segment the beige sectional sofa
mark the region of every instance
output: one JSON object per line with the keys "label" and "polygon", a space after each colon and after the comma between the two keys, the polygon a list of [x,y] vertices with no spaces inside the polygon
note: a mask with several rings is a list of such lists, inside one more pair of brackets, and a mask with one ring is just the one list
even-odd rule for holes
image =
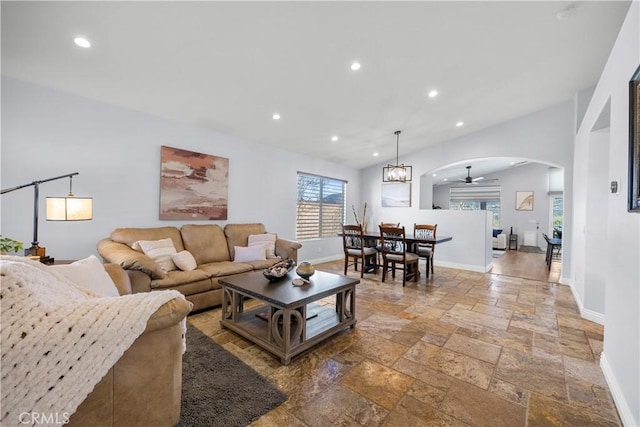
{"label": "beige sectional sofa", "polygon": [[[169,289],[179,290],[194,305],[193,311],[220,305],[222,300],[221,286],[218,282],[221,277],[267,268],[282,259],[290,258],[297,261],[297,250],[301,247],[300,243],[275,237],[275,255],[279,258],[269,258],[262,260],[249,260],[235,263],[235,247],[248,247],[249,236],[266,234],[265,226],[259,222],[250,224],[228,224],[223,228],[215,224],[187,224],[179,228],[171,226],[151,228],[120,228],[113,231],[109,237],[98,242],[97,249],[105,262],[118,264],[127,271],[133,293]],[[133,249],[134,243],[141,241],[155,241],[170,238],[177,252],[188,251],[193,257],[197,266],[194,270],[188,271],[177,270],[165,271],[154,260],[139,249]]]}
{"label": "beige sectional sofa", "polygon": [[[191,303],[181,299],[173,299],[159,308],[149,319],[145,330],[102,379],[69,419],[68,427],[81,426],[108,427],[128,425],[145,426],[175,425],[179,422],[181,408],[183,335],[182,319],[191,311]],[[117,287],[120,295],[126,295],[132,293],[129,279],[121,267],[113,264],[105,264],[105,269]]]}

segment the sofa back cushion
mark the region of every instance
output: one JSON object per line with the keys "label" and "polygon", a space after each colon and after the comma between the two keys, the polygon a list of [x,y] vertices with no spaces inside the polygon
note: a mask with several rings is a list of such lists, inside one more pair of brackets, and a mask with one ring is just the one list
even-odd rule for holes
{"label": "sofa back cushion", "polygon": [[130,247],[137,241],[143,240],[146,241],[155,241],[167,238],[171,238],[176,251],[179,252],[185,249],[182,240],[180,232],[177,227],[167,226],[168,227],[145,228],[119,228],[113,231],[110,236],[112,241],[125,244]]}
{"label": "sofa back cushion", "polygon": [[230,259],[234,259],[234,247],[239,246],[248,247],[248,236],[255,234],[262,234],[266,232],[264,224],[260,223],[249,223],[247,224],[227,224],[224,229],[224,233],[226,237]]}
{"label": "sofa back cushion", "polygon": [[192,254],[198,265],[214,262],[227,261],[231,260],[224,232],[221,227],[215,224],[206,224],[202,225],[190,224],[185,224],[180,230],[184,244],[186,250]]}

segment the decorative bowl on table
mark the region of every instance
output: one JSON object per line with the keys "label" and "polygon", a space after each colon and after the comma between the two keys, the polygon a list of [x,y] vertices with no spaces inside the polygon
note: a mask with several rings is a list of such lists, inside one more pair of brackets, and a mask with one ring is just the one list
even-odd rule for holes
{"label": "decorative bowl on table", "polygon": [[315,273],[315,269],[313,265],[309,262],[307,261],[303,261],[305,262],[300,263],[296,270],[296,273],[302,278],[306,280],[310,280],[308,279]]}
{"label": "decorative bowl on table", "polygon": [[291,259],[286,259],[279,262],[268,268],[263,270],[263,275],[270,281],[276,281],[281,279],[286,276],[288,272],[292,270],[295,265],[295,261]]}

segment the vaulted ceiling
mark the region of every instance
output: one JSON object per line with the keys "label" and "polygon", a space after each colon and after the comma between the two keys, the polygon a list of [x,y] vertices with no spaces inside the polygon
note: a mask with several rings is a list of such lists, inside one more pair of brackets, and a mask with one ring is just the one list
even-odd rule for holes
{"label": "vaulted ceiling", "polygon": [[[378,2],[14,2],[2,1],[2,74],[146,113],[359,168],[396,159],[395,130],[400,129],[399,155],[413,152],[570,99],[579,90],[596,84],[629,6],[629,1],[544,1],[482,2],[478,1]],[[91,48],[81,48],[72,42],[79,35],[90,41]],[[361,63],[360,70],[351,70],[353,62]]]}

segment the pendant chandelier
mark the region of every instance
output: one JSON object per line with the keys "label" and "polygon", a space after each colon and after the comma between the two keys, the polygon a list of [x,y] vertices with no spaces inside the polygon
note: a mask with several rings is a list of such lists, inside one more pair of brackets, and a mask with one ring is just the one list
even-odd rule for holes
{"label": "pendant chandelier", "polygon": [[403,183],[412,180],[412,166],[407,166],[399,163],[399,136],[402,131],[398,130],[393,133],[396,135],[396,164],[394,165],[389,164],[383,168],[383,182],[398,182]]}

